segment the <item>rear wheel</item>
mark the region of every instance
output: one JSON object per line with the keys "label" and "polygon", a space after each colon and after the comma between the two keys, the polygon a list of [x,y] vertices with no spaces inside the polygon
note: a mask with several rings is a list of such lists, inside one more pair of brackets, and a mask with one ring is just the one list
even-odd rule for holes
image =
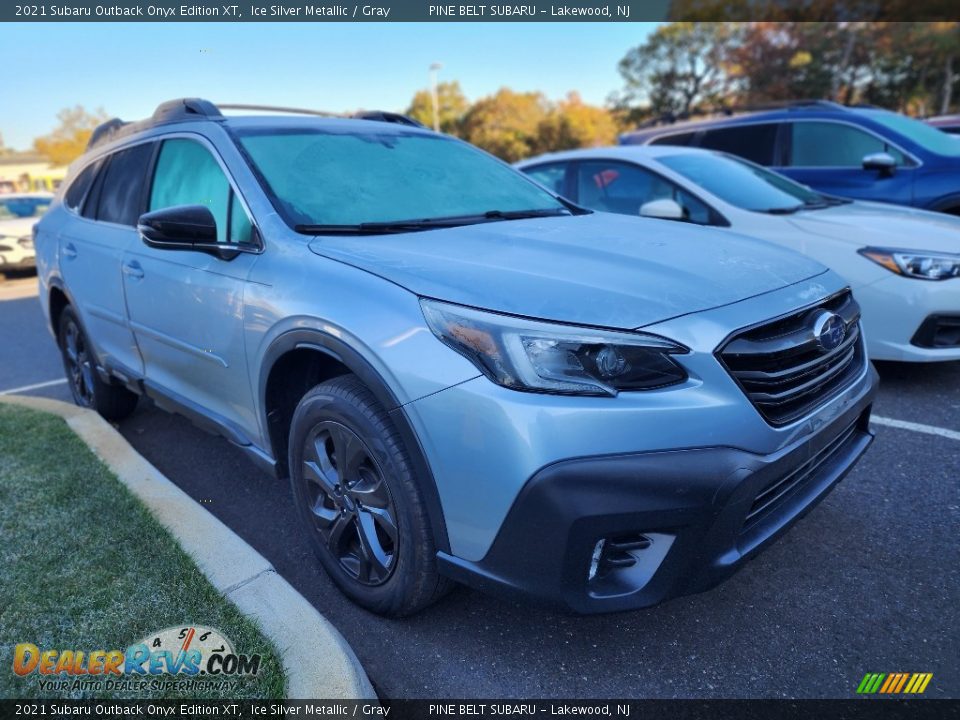
{"label": "rear wheel", "polygon": [[340,589],[357,603],[377,613],[394,616],[410,615],[434,601],[449,587],[449,582],[437,574],[436,553],[424,502],[411,470],[411,463],[392,420],[367,387],[350,374],[315,386],[299,403],[292,422],[290,437],[290,471],[294,500],[312,546],[321,564]]}
{"label": "rear wheel", "polygon": [[67,306],[61,314],[58,338],[68,384],[75,403],[80,406],[96,410],[100,415],[109,420],[121,420],[134,412],[139,396],[123,387],[111,385],[101,379],[95,367],[95,356],[73,308]]}

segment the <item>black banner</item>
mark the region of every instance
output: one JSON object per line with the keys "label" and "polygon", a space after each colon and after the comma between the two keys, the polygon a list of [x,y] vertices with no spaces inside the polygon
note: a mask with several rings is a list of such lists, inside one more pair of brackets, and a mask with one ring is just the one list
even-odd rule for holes
{"label": "black banner", "polygon": [[512,720],[535,718],[558,720],[574,718],[614,718],[636,720],[903,720],[947,720],[960,717],[960,701],[927,699],[863,699],[845,700],[436,700],[376,701],[304,700],[298,701],[234,700],[206,701],[174,700],[158,701],[103,701],[0,700],[0,719],[47,718],[164,718],[188,720],[203,718],[227,718],[233,720],[272,720],[276,718],[342,718],[412,720],[447,718],[508,718]]}
{"label": "black banner", "polygon": [[378,0],[369,3],[335,2],[320,0],[188,0],[182,3],[165,0],[64,0],[52,2],[5,2],[0,5],[0,21],[9,22],[384,22],[622,22],[680,20],[718,21],[760,20],[779,21],[925,20],[960,20],[960,3],[955,0],[689,0],[552,0],[528,2],[428,2],[404,0]]}

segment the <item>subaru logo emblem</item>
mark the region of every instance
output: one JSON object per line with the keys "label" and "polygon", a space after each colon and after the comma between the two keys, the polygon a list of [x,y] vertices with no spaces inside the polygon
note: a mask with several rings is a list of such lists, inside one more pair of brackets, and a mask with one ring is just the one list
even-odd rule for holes
{"label": "subaru logo emblem", "polygon": [[827,311],[823,311],[815,316],[813,327],[813,335],[820,349],[825,352],[832,351],[841,345],[846,335],[846,324],[839,315]]}

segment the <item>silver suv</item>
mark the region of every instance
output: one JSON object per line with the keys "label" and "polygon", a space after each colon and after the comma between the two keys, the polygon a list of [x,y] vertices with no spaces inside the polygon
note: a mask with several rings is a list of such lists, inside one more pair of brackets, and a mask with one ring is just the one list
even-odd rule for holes
{"label": "silver suv", "polygon": [[375,612],[402,616],[428,605],[456,579],[484,589],[514,591],[587,613],[635,608],[712,586],[728,575],[824,496],[866,450],[875,376],[865,355],[856,302],[840,278],[811,260],[765,243],[705,228],[590,212],[564,200],[478,149],[389,113],[356,118],[228,117],[206,100],[180,100],[161,105],[149,121],[102,125],[36,231],[41,296],[76,401],[116,420],[132,412],[140,395],[221,434],[266,470],[290,480],[300,518],[324,568],[347,595]]}

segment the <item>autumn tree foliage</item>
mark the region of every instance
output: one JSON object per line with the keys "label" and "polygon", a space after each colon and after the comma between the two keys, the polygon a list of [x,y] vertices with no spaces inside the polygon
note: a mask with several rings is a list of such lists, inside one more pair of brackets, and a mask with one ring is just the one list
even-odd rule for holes
{"label": "autumn tree foliage", "polygon": [[50,161],[54,165],[67,165],[83,153],[94,129],[108,118],[101,109],[91,114],[82,107],[78,105],[72,108],[66,108],[60,111],[57,116],[59,124],[51,133],[34,139],[34,149]]}

